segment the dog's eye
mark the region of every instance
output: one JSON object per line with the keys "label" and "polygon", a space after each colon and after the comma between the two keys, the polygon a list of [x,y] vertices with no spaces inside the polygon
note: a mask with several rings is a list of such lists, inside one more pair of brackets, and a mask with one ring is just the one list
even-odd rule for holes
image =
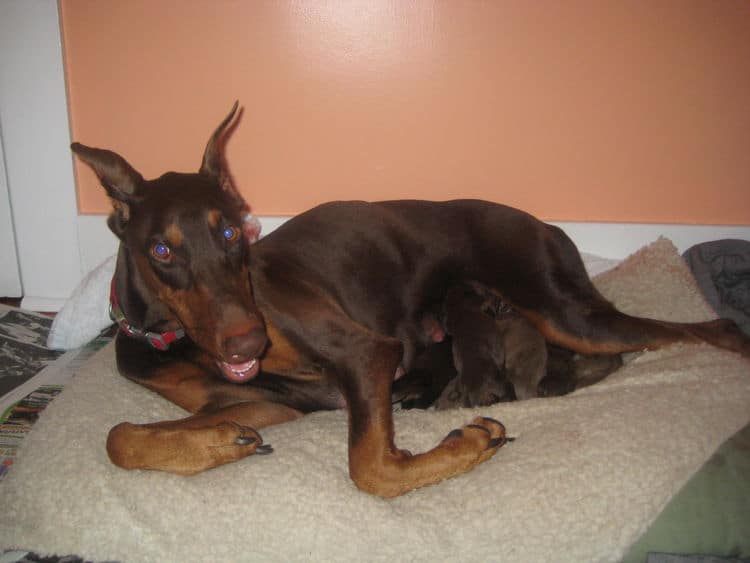
{"label": "dog's eye", "polygon": [[238,240],[241,236],[241,232],[238,228],[230,226],[225,228],[222,232],[224,239],[229,242],[234,242]]}
{"label": "dog's eye", "polygon": [[151,248],[151,253],[152,257],[161,262],[170,262],[173,257],[172,251],[168,245],[162,242],[154,244]]}

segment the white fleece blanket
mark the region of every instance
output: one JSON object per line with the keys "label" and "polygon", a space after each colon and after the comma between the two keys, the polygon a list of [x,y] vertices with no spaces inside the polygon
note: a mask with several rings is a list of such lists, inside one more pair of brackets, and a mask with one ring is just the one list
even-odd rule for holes
{"label": "white fleece blanket", "polygon": [[[123,420],[147,422],[184,416],[183,411],[116,374],[111,346],[94,358],[45,412],[26,441],[17,464],[0,486],[0,547],[26,547],[46,553],[74,553],[93,560],[150,561],[617,561],[654,519],[666,503],[724,440],[750,421],[750,363],[736,355],[701,345],[681,345],[639,355],[605,381],[565,397],[525,401],[474,410],[396,412],[397,443],[413,451],[426,450],[478,412],[502,420],[516,441],[502,448],[495,457],[468,474],[387,501],[358,492],[347,476],[345,412],[318,413],[262,432],[275,449],[274,455],[251,458],[189,478],[154,472],[120,470],[109,463],[103,446],[109,427]],[[661,238],[597,280],[602,292],[628,312],[684,321],[704,320],[714,317],[670,241]]]}

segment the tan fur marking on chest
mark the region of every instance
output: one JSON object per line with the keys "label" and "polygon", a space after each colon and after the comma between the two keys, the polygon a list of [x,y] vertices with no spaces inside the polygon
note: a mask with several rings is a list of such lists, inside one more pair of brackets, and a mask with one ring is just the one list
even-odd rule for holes
{"label": "tan fur marking on chest", "polygon": [[266,330],[270,343],[268,350],[262,359],[261,368],[262,370],[304,380],[319,380],[323,373],[310,363],[277,328],[272,322],[266,320]]}

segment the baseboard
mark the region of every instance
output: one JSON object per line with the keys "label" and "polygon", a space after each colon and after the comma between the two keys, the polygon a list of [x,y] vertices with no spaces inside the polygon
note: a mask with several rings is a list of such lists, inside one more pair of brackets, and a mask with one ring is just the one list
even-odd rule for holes
{"label": "baseboard", "polygon": [[713,240],[728,239],[750,240],[750,225],[701,225],[667,224],[613,223],[579,222],[549,222],[562,228],[575,243],[581,252],[585,252],[609,258],[622,259],[662,236],[670,239],[681,253],[696,244]]}
{"label": "baseboard", "polygon": [[57,298],[33,296],[24,296],[21,301],[20,306],[22,308],[31,311],[49,313],[57,312],[62,308],[66,301],[64,298]]}
{"label": "baseboard", "polygon": [[[561,222],[551,222],[564,230],[572,239],[581,251],[609,258],[622,259],[663,235],[672,240],[681,253],[696,243],[726,238],[750,240],[750,225],[731,226],[715,225],[644,224],[632,223]],[[79,215],[78,220],[82,277],[116,252],[118,241],[106,227],[106,215]],[[58,311],[65,300],[43,296],[25,296],[22,302],[22,306],[31,310]],[[263,216],[259,218],[263,226],[262,233],[267,234],[285,222],[289,217]]]}
{"label": "baseboard", "polygon": [[[595,222],[563,222],[551,221],[550,223],[559,226],[571,237],[581,251],[609,258],[621,259],[628,256],[643,246],[662,236],[670,238],[681,253],[694,245],[705,241],[729,238],[750,240],[750,225],[698,225],[676,224],[611,223]],[[80,215],[79,220],[79,235],[85,272],[89,271],[117,250],[117,240],[106,227],[106,215]],[[262,234],[268,234],[286,221],[289,217],[275,216],[261,216]]]}

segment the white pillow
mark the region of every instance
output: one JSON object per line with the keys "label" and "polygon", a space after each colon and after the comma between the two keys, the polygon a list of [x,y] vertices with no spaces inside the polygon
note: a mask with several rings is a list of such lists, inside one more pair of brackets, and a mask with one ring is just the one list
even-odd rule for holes
{"label": "white pillow", "polygon": [[109,316],[109,294],[111,280],[115,270],[116,258],[114,254],[85,276],[61,309],[55,317],[47,341],[47,347],[54,349],[72,349],[80,347],[92,340],[113,323]]}

